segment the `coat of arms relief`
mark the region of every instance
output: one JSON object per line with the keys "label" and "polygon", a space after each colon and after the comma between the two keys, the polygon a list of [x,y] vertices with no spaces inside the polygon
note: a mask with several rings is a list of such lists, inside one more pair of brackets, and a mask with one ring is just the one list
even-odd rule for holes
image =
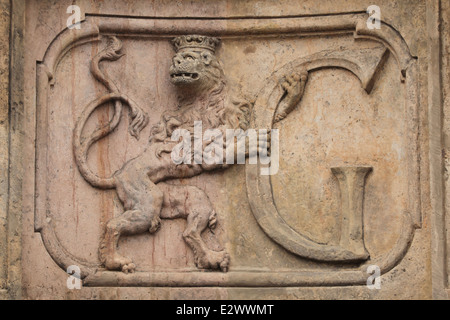
{"label": "coat of arms relief", "polygon": [[[80,30],[72,30],[59,36],[38,65],[38,102],[42,107],[39,115],[47,126],[37,135],[41,142],[37,155],[39,165],[54,168],[46,176],[38,174],[38,194],[35,223],[51,256],[64,269],[71,265],[80,266],[85,285],[218,286],[356,285],[365,283],[367,266],[376,265],[385,273],[400,262],[406,253],[421,222],[418,200],[417,125],[416,63],[402,37],[387,24],[379,31],[366,28],[366,14],[337,15],[323,25],[320,17],[278,19],[270,25],[244,19],[228,30],[182,25],[151,27],[142,20],[123,22],[124,18],[87,17]],[[59,77],[68,68],[79,70],[72,80]],[[61,119],[69,120],[61,135],[55,137]],[[58,194],[67,179],[72,181],[66,195]],[[408,176],[406,184],[394,179],[399,174]],[[53,151],[47,139],[54,136],[57,146]],[[72,250],[76,242],[84,249]]]}

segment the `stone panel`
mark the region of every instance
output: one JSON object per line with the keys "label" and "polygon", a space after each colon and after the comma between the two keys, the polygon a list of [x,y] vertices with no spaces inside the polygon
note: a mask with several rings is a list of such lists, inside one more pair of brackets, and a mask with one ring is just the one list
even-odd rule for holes
{"label": "stone panel", "polygon": [[[77,1],[83,21],[74,30],[66,27],[71,1],[38,1],[12,2],[11,65],[9,81],[9,108],[2,129],[9,144],[2,168],[11,163],[1,194],[3,238],[1,287],[10,291],[9,298],[104,299],[411,299],[447,298],[446,207],[442,142],[446,143],[446,126],[448,78],[442,70],[448,67],[446,5],[440,1],[379,1],[381,20],[379,30],[368,24],[370,1],[284,1],[275,3],[268,1],[161,2],[125,1]],[[234,139],[222,142],[228,130],[246,130],[260,139],[270,130],[270,164],[265,163],[263,143],[255,144],[241,164],[197,163],[199,152],[236,145]],[[173,146],[182,147],[176,128],[190,143],[183,145],[184,164],[174,162]],[[77,272],[82,280],[82,290],[70,288],[68,272]],[[367,282],[373,272],[381,274],[381,288]],[[191,134],[219,134],[215,139],[191,140]],[[224,154],[217,157],[230,161]]]}

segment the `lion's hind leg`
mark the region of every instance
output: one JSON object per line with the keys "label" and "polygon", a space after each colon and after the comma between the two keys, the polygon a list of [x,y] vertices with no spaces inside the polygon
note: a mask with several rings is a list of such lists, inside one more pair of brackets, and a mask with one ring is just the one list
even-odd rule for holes
{"label": "lion's hind leg", "polygon": [[200,235],[208,225],[210,215],[215,213],[210,212],[206,215],[202,214],[200,210],[192,209],[187,218],[187,227],[183,234],[183,236],[186,242],[193,250],[195,259],[196,266],[201,269],[219,269],[224,272],[228,272],[229,260],[229,256],[225,250],[219,251],[214,251],[208,248]]}
{"label": "lion's hind leg", "polygon": [[164,197],[163,208],[161,212],[161,218],[166,219],[185,218],[187,221],[187,225],[182,237],[193,251],[196,266],[201,269],[219,269],[224,272],[228,271],[229,261],[229,255],[225,250],[217,251],[209,249],[201,236],[202,232],[207,228],[215,228],[217,222],[216,218],[216,214],[208,197],[203,190],[193,186],[178,186],[165,183],[158,183],[164,193]]}
{"label": "lion's hind leg", "polygon": [[160,216],[163,200],[163,194],[159,187],[152,182],[142,168],[140,159],[139,158],[128,163],[115,177],[117,193],[124,206],[125,212],[121,215],[112,219],[107,223],[105,232],[100,249],[100,259],[108,270],[121,270],[126,273],[134,271],[135,267],[131,260],[118,254],[117,249],[119,238],[123,235],[129,235],[140,234],[148,231],[152,233],[156,232],[159,228],[160,224]]}
{"label": "lion's hind leg", "polygon": [[100,258],[106,269],[111,270],[120,270],[125,273],[134,272],[135,266],[131,259],[120,255],[117,251],[118,242],[121,235],[133,234],[145,232],[146,230],[138,227],[143,224],[137,224],[136,222],[142,219],[142,214],[140,210],[128,210],[118,217],[110,220],[107,224],[105,232],[100,247]]}

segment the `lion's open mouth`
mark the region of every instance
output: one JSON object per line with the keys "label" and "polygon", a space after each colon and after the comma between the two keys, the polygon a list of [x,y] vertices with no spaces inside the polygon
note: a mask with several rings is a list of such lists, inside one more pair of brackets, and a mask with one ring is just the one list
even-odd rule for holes
{"label": "lion's open mouth", "polygon": [[199,76],[198,73],[191,73],[185,72],[181,72],[179,73],[175,73],[171,74],[171,78],[174,79],[194,79],[194,80],[198,79]]}

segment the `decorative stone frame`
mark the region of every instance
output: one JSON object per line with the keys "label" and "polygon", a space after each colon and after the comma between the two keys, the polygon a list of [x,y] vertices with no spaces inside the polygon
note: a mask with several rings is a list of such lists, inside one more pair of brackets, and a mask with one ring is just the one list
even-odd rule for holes
{"label": "decorative stone frame", "polygon": [[[24,136],[23,121],[24,96],[23,85],[24,74],[23,65],[23,44],[25,1],[15,0],[0,0],[0,5],[8,10],[10,21],[0,26],[2,31],[0,40],[9,50],[9,67],[0,66],[7,73],[2,73],[1,82],[7,81],[10,86],[0,88],[2,116],[0,123],[1,132],[0,139],[7,139],[7,143],[0,145],[2,156],[1,168],[2,173],[0,211],[0,298],[13,299],[21,299],[21,276],[22,184],[23,166],[22,152]],[[447,298],[450,292],[448,287],[450,271],[449,257],[450,253],[449,219],[445,207],[448,200],[443,176],[444,166],[443,152],[444,146],[442,118],[449,108],[448,103],[444,105],[443,92],[450,85],[441,75],[450,73],[449,66],[443,64],[445,52],[442,48],[442,41],[449,41],[442,32],[449,34],[448,25],[439,25],[450,13],[448,8],[442,9],[441,0],[426,1],[427,15],[429,59],[428,66],[428,113],[430,180],[430,186],[432,233],[432,285],[434,298]],[[358,27],[358,18],[365,13],[349,15],[353,18],[341,24],[335,22],[343,17],[337,15],[318,29],[322,32],[328,32],[333,29],[342,32],[351,32],[358,36],[375,38],[388,48],[396,57],[402,69],[402,76],[413,92],[408,100],[413,108],[409,110],[411,136],[416,143],[411,146],[411,154],[416,165],[412,165],[410,177],[412,193],[418,198],[411,202],[411,220],[406,219],[407,229],[401,239],[401,243],[392,256],[384,260],[384,273],[392,268],[401,257],[403,250],[412,239],[414,228],[420,227],[420,185],[426,182],[418,181],[417,166],[417,91],[416,82],[411,80],[417,72],[406,45],[395,29],[389,27],[389,34],[381,34]],[[183,275],[170,274],[170,279],[164,274],[137,274],[126,280],[120,274],[106,273],[85,278],[85,285],[102,286],[126,285],[157,286],[171,286],[186,283]],[[350,285],[363,284],[362,273],[355,272],[338,278],[324,274],[318,274],[312,277],[310,282],[305,280],[306,274],[277,274],[276,285],[297,286]],[[39,93],[47,87],[51,78],[51,71],[65,50],[73,45],[70,32],[65,30],[52,45],[39,69]],[[222,275],[219,280],[211,278],[207,275],[200,279],[199,285],[225,286],[241,286],[248,284],[263,286],[268,285],[267,278],[260,281],[257,275],[236,274],[232,276]],[[65,261],[60,248],[52,241],[50,228],[45,220],[45,213],[37,209],[35,228],[42,233],[47,249],[61,266],[65,266],[70,261]],[[95,40],[99,34],[117,33],[124,32],[116,28],[115,23],[99,22],[96,27],[85,28],[77,43]],[[318,32],[315,23],[307,23],[312,17],[302,17],[304,23],[299,27],[289,23],[285,28],[290,31]],[[136,32],[158,32],[164,35],[164,26],[159,25],[160,21],[155,21],[156,28],[149,30],[144,27],[141,21],[136,21],[133,27]],[[268,21],[260,21],[259,27],[251,30],[251,34],[270,32],[270,27],[264,24]],[[236,28],[224,31],[217,30],[218,35],[234,35],[240,31]],[[41,157],[44,146],[40,140],[37,144],[38,150],[37,157]],[[86,23],[101,17],[86,14]],[[42,104],[44,96],[41,92],[38,96],[38,104]],[[38,195],[37,208],[42,204],[42,195]],[[200,34],[204,30],[189,30]],[[255,206],[259,196],[255,194]],[[265,181],[260,181],[262,186],[267,185]],[[176,26],[178,21],[170,21]],[[38,181],[42,181],[42,177],[37,176]],[[180,33],[186,32],[183,28]],[[286,19],[299,19],[294,17]]]}
{"label": "decorative stone frame", "polygon": [[[186,28],[190,19],[139,19],[128,17],[126,27],[118,21],[123,18],[86,14],[80,30],[65,30],[51,43],[37,69],[37,104],[36,177],[35,231],[41,233],[44,244],[54,261],[65,270],[71,265],[80,265],[85,286],[198,286],[253,287],[332,286],[364,285],[367,281],[366,264],[356,271],[307,271],[289,272],[231,271],[225,274],[197,272],[188,273],[180,272],[163,273],[159,272],[140,272],[130,275],[107,271],[97,271],[98,266],[81,261],[69,253],[60,243],[52,226],[46,203],[46,163],[48,142],[46,138],[47,91],[55,80],[54,75],[59,62],[68,51],[87,42],[98,41],[101,35],[136,35],[155,36],[169,39],[182,34],[211,34],[220,38],[269,35],[304,35],[351,34],[356,39],[364,38],[378,42],[396,58],[401,71],[399,77],[405,86],[405,116],[408,135],[404,137],[408,150],[408,180],[410,199],[404,218],[402,233],[394,249],[376,263],[384,274],[397,265],[406,253],[413,239],[415,228],[420,228],[421,220],[418,149],[419,126],[418,122],[417,63],[410,53],[407,44],[396,30],[384,22],[380,30],[369,30],[366,23],[368,16],[365,12],[327,16],[295,17],[255,19],[251,18],[239,19],[227,18],[228,26],[223,30],[215,19],[204,19],[201,27]],[[301,237],[280,219],[273,204],[267,203],[266,195],[272,193],[269,176],[259,176],[260,165],[246,167],[248,193],[253,214],[267,235],[291,252],[307,257],[313,248],[303,248]],[[309,57],[292,62],[280,71],[305,66],[310,72],[328,67],[348,69],[359,78],[365,90],[369,92],[373,85],[376,70],[365,70],[352,60],[351,54],[346,53],[339,55],[329,55],[325,57]],[[258,96],[254,109],[256,122],[254,127],[270,129],[276,105],[271,104],[270,97],[277,94],[277,79],[281,76],[275,72]]]}

